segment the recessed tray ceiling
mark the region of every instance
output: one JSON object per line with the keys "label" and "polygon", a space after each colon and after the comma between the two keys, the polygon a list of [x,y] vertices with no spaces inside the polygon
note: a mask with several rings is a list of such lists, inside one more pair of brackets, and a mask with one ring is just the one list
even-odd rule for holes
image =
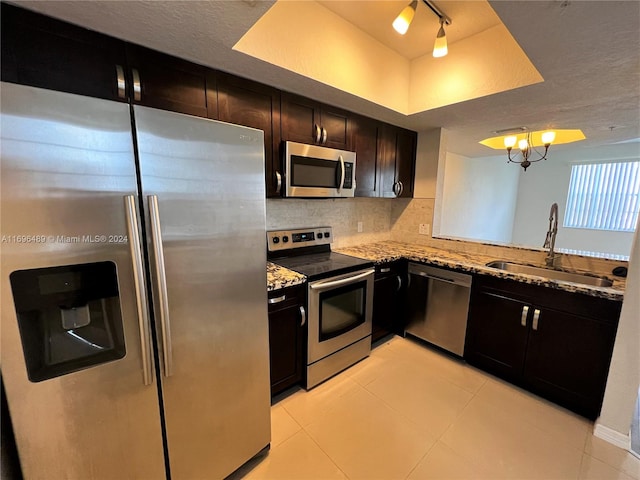
{"label": "recessed tray ceiling", "polygon": [[[408,34],[400,39],[390,24],[405,2],[314,2],[277,1],[235,45],[233,49],[368,100],[406,115],[417,113],[541,82],[542,77],[487,2],[443,2],[454,23],[447,28],[449,40],[449,55],[438,59],[432,58],[431,51],[438,25],[437,17],[424,5],[420,5]],[[510,68],[503,68],[507,61]]]}

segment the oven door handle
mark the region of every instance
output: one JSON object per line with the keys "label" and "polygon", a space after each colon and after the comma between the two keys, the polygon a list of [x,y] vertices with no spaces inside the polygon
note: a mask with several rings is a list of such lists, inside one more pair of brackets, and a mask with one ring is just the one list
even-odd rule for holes
{"label": "oven door handle", "polygon": [[351,277],[345,278],[338,280],[326,282],[314,283],[310,284],[310,288],[313,290],[324,290],[335,287],[351,283],[361,279],[375,272],[375,269],[369,269],[360,274]]}

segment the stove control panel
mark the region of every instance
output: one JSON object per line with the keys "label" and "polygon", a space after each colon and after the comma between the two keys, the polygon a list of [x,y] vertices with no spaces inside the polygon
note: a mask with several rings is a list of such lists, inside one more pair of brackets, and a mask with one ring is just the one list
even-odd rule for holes
{"label": "stove control panel", "polygon": [[269,252],[281,250],[323,245],[329,245],[332,241],[333,237],[332,228],[327,226],[323,227],[318,227],[287,230],[267,231],[267,246]]}

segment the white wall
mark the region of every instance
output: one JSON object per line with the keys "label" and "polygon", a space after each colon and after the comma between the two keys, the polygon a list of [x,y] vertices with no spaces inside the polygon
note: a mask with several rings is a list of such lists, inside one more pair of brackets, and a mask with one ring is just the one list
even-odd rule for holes
{"label": "white wall", "polygon": [[548,160],[533,164],[525,171],[520,168],[517,204],[512,238],[514,244],[530,246],[542,246],[549,223],[549,215],[551,203],[558,203],[559,211],[558,233],[556,240],[556,247],[577,250],[625,255],[629,254],[633,239],[633,233],[569,228],[563,228],[564,214],[566,209],[567,197],[571,171],[571,164],[553,158]]}
{"label": "white wall", "polygon": [[466,238],[502,243],[511,243],[518,183],[517,179],[518,171],[508,164],[500,157],[470,158],[447,152],[440,201],[435,204],[439,209],[438,236]]}
{"label": "white wall", "polygon": [[628,435],[637,395],[640,384],[640,294],[640,233],[637,226],[633,247],[631,253],[625,294],[605,393],[601,415],[596,424],[595,435],[618,444],[623,442],[616,442],[616,437],[624,441],[624,437]]}
{"label": "white wall", "polygon": [[447,134],[447,130],[440,128],[436,128],[429,130],[418,132],[416,160],[414,187],[414,194],[413,198],[436,198],[438,174],[438,170],[440,163],[445,161],[446,156]]}

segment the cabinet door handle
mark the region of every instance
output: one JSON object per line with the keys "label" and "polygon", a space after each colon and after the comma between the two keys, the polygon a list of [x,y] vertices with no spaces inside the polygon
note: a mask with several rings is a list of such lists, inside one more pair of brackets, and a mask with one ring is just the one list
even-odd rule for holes
{"label": "cabinet door handle", "polygon": [[276,304],[286,300],[286,294],[279,297],[272,298],[268,299],[268,303],[271,304]]}
{"label": "cabinet door handle", "polygon": [[538,330],[538,326],[540,314],[542,312],[538,309],[535,309],[534,312],[533,320],[532,325],[533,330],[536,331]]}
{"label": "cabinet door handle", "polygon": [[400,183],[396,182],[393,185],[393,192],[396,197],[400,196],[399,195],[399,184]]}
{"label": "cabinet door handle", "polygon": [[385,267],[380,269],[380,273],[387,273],[391,271],[391,268],[389,267]]}
{"label": "cabinet door handle", "polygon": [[527,318],[529,309],[529,306],[523,306],[522,310],[521,319],[521,325],[524,327],[526,327]]}
{"label": "cabinet door handle", "polygon": [[126,99],[126,86],[124,72],[122,65],[116,65],[117,83],[118,97],[122,99]]}
{"label": "cabinet door handle", "polygon": [[398,183],[400,188],[399,187],[399,192],[398,197],[399,197],[403,194],[404,188],[403,184],[400,180]]}
{"label": "cabinet door handle", "polygon": [[306,312],[304,307],[302,306],[299,307],[299,308],[301,316],[301,322],[300,326],[304,326],[306,322]]}
{"label": "cabinet door handle", "polygon": [[328,135],[327,132],[327,131],[323,126],[322,131],[322,144],[326,144]]}
{"label": "cabinet door handle", "polygon": [[315,141],[316,143],[320,143],[321,137],[321,131],[320,127],[316,124],[314,124],[315,134]]}
{"label": "cabinet door handle", "polygon": [[400,291],[402,287],[402,279],[400,275],[398,275],[397,278],[398,284],[397,291]]}
{"label": "cabinet door handle", "polygon": [[279,194],[281,193],[282,181],[282,175],[277,171],[275,172],[276,180],[276,193]]}
{"label": "cabinet door handle", "polygon": [[137,69],[132,69],[133,84],[134,98],[135,101],[140,101],[141,99],[141,84],[140,77],[139,73]]}

